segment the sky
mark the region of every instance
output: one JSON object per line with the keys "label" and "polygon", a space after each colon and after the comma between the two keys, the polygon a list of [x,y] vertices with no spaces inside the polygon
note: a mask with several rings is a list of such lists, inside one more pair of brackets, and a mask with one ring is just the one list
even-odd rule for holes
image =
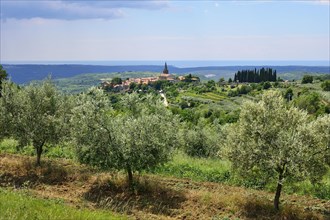
{"label": "sky", "polygon": [[291,0],[225,1],[164,1],[105,1],[78,1],[62,0],[42,1],[32,0],[28,1],[0,0],[1,11],[0,30],[0,64],[9,61],[41,61],[88,61],[121,60],[287,60],[317,60],[330,61],[330,0],[315,0],[295,1]]}

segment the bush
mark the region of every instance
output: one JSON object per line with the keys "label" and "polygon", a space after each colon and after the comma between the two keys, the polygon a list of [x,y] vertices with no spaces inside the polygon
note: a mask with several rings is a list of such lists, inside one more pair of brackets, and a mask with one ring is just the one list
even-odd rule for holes
{"label": "bush", "polygon": [[313,81],[313,76],[309,75],[304,75],[302,79],[302,84],[312,83]]}
{"label": "bush", "polygon": [[318,93],[314,92],[311,93],[307,92],[301,95],[294,100],[294,103],[296,107],[306,110],[309,114],[313,114],[317,113],[317,115],[322,114],[324,113],[325,109],[322,104],[320,95]]}
{"label": "bush", "polygon": [[238,95],[238,91],[236,90],[229,90],[228,92],[228,96],[231,97],[239,96]]}
{"label": "bush", "polygon": [[194,128],[186,130],[185,134],[184,135],[184,150],[187,155],[194,157],[210,157],[215,156],[218,150],[217,135],[214,128],[212,127],[207,126],[203,127],[200,125],[198,125],[194,127]]}
{"label": "bush", "polygon": [[285,91],[284,96],[284,98],[288,101],[292,100],[293,96],[293,90],[290,88],[289,88]]}
{"label": "bush", "polygon": [[324,81],[321,85],[321,88],[325,91],[330,91],[330,80],[328,80]]}
{"label": "bush", "polygon": [[252,89],[252,87],[247,85],[243,85],[239,88],[238,89],[238,93],[241,94],[248,94]]}
{"label": "bush", "polygon": [[266,90],[270,88],[271,88],[271,86],[270,82],[266,81],[268,82],[263,83],[263,89]]}

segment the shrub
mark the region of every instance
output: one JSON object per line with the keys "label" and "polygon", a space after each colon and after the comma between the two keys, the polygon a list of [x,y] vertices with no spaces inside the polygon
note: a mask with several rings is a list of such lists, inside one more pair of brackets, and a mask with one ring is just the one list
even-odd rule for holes
{"label": "shrub", "polygon": [[321,85],[321,88],[325,91],[330,91],[330,80],[328,80],[324,81]]}
{"label": "shrub", "polygon": [[313,81],[313,76],[309,75],[304,75],[302,79],[302,84],[312,83]]}
{"label": "shrub", "polygon": [[215,130],[212,126],[202,126],[200,122],[198,125],[190,129],[187,129],[184,134],[184,150],[189,156],[198,157],[210,157],[215,156],[218,150],[219,145],[218,144],[217,138],[217,134]]}

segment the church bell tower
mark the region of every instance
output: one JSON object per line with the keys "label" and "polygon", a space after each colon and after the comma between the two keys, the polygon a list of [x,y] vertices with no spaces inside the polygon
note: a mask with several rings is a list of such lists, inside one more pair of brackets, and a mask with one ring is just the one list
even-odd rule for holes
{"label": "church bell tower", "polygon": [[168,68],[167,67],[167,63],[165,61],[165,66],[163,72],[163,74],[169,74]]}

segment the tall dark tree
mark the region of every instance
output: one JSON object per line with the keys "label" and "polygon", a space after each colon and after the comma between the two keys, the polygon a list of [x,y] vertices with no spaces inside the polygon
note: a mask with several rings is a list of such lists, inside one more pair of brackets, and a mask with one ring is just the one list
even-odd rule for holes
{"label": "tall dark tree", "polygon": [[234,81],[245,82],[252,82],[256,83],[270,81],[276,81],[276,69],[273,73],[273,70],[270,68],[262,68],[259,70],[256,69],[256,68],[253,70],[242,70],[235,73],[234,77]]}

